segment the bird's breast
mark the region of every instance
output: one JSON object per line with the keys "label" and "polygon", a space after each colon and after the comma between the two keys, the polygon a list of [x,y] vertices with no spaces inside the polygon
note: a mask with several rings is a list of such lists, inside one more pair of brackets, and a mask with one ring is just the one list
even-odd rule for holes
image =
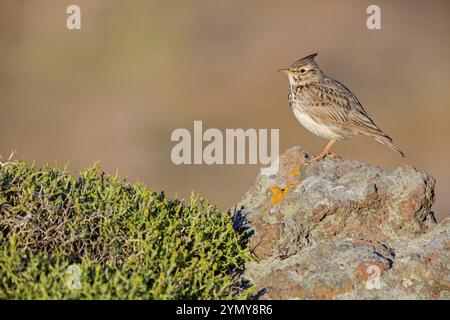
{"label": "bird's breast", "polygon": [[313,118],[300,106],[294,102],[292,105],[292,109],[294,114],[296,118],[300,123],[301,125],[314,134],[321,137],[332,140],[332,139],[337,140],[341,140],[345,138],[337,129],[332,126],[328,125],[328,124],[317,121]]}

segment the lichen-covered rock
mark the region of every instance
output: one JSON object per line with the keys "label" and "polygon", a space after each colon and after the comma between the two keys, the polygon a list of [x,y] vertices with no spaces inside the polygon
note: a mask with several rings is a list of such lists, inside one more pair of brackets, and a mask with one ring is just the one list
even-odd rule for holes
{"label": "lichen-covered rock", "polygon": [[245,275],[267,299],[374,299],[425,298],[444,299],[450,297],[450,220],[437,225],[431,209],[434,198],[434,178],[408,164],[391,171],[385,171],[376,166],[339,158],[308,162],[308,155],[299,147],[293,147],[280,157],[280,171],[274,176],[259,175],[255,184],[246,194],[237,207],[236,226],[253,230],[249,243],[256,260],[247,264]]}

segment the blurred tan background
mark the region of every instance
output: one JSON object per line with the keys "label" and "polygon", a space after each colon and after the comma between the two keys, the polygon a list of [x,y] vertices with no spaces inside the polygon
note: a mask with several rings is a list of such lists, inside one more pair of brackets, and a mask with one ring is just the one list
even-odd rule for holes
{"label": "blurred tan background", "polygon": [[[309,133],[297,123],[287,103],[287,79],[275,71],[310,53],[319,52],[318,62],[326,73],[342,82],[354,91],[373,118],[408,155],[403,160],[387,147],[364,137],[336,144],[334,151],[342,156],[376,164],[387,169],[409,162],[437,178],[435,211],[440,218],[450,213],[450,172],[448,165],[450,154],[450,58],[450,1],[444,1],[179,1],[43,0],[1,0],[0,5],[0,154],[7,157],[11,150],[18,150],[18,158],[63,164],[69,162],[71,170],[75,171],[99,161],[103,170],[129,177],[130,181],[141,180],[153,189],[185,197],[193,190],[204,195],[223,209],[236,203],[252,184],[259,170],[259,166],[199,166],[173,165],[170,159],[172,129],[186,128],[193,132],[193,120],[203,120],[203,128],[280,128],[280,152],[298,143],[312,153],[320,152],[327,141]],[[66,30],[66,7],[71,4],[79,4],[82,12],[82,31]],[[372,31],[366,28],[366,7],[373,3],[381,6],[382,30]]]}

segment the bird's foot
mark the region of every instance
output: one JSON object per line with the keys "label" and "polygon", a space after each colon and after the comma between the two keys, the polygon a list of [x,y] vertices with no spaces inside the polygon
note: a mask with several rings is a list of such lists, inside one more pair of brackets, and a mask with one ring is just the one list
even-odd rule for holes
{"label": "bird's foot", "polygon": [[334,153],[330,152],[321,152],[321,153],[317,155],[313,158],[308,160],[308,163],[315,162],[315,161],[319,161],[327,157],[334,159],[339,156]]}

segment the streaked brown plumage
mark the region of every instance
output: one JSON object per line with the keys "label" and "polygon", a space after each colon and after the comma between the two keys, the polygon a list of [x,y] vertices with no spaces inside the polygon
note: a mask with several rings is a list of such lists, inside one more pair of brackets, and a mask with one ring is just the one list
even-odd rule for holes
{"label": "streaked brown plumage", "polygon": [[288,76],[290,85],[288,96],[290,105],[297,119],[306,129],[319,136],[329,139],[330,141],[322,153],[314,159],[320,159],[326,156],[334,143],[339,140],[348,139],[357,134],[363,134],[369,136],[393,149],[402,156],[405,154],[397,147],[393,144],[392,139],[379,128],[370,117],[354,94],[349,89],[339,82],[330,78],[323,73],[314,59],[317,54],[312,54],[297,61],[289,68],[279,70]]}

